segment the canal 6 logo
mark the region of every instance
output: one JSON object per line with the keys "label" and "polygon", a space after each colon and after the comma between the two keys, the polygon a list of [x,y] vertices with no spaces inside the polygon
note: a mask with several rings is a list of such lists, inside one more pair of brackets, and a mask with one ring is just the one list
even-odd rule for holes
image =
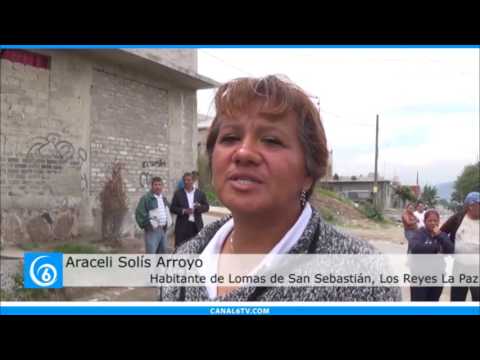
{"label": "canal 6 logo", "polygon": [[63,287],[63,254],[59,253],[25,253],[24,258],[24,288],[59,288]]}

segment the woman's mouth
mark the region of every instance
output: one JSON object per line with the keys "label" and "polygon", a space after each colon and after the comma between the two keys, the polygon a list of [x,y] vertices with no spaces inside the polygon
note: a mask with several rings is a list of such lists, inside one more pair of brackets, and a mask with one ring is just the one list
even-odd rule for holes
{"label": "woman's mouth", "polygon": [[262,182],[261,180],[256,177],[248,175],[234,175],[229,178],[229,180],[231,184],[234,188],[238,190],[243,191],[251,190],[258,187]]}

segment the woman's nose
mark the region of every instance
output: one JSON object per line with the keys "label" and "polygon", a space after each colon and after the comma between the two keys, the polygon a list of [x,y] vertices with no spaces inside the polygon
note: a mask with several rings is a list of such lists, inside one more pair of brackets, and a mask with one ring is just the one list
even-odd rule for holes
{"label": "woman's nose", "polygon": [[262,160],[258,152],[257,146],[255,140],[250,138],[244,138],[239,147],[235,152],[233,156],[233,161],[238,164],[257,164]]}

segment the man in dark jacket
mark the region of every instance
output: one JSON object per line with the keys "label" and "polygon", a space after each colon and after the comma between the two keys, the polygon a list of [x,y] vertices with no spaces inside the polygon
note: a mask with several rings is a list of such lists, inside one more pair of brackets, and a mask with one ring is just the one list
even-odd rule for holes
{"label": "man in dark jacket", "polygon": [[191,173],[187,173],[183,175],[184,189],[176,191],[172,199],[170,210],[177,215],[175,226],[175,246],[176,248],[180,246],[185,242],[195,236],[203,227],[202,213],[209,211],[209,205],[204,193],[198,189],[194,189],[193,184],[193,178]]}

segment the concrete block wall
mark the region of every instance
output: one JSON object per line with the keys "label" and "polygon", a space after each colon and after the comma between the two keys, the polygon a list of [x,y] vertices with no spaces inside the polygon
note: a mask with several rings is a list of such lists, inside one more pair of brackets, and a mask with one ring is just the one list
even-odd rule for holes
{"label": "concrete block wall", "polygon": [[42,69],[16,63],[4,59],[0,60],[1,131],[0,142],[1,238],[3,243],[42,242],[60,240],[73,240],[85,234],[99,234],[101,227],[98,195],[106,178],[110,175],[113,162],[117,160],[125,165],[124,176],[130,206],[123,232],[124,236],[132,236],[139,231],[134,222],[133,211],[139,198],[148,190],[150,177],[159,176],[165,179],[167,197],[171,198],[176,183],[183,173],[196,168],[196,100],[195,91],[181,88],[160,78],[147,77],[140,71],[100,60],[77,51],[35,51],[50,56],[50,69]]}

